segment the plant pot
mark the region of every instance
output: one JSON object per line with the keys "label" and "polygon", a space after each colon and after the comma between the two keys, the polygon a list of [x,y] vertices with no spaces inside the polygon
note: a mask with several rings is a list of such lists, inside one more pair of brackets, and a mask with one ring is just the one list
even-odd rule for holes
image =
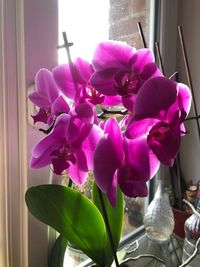
{"label": "plant pot", "polygon": [[189,212],[180,210],[173,208],[174,220],[175,223],[174,228],[174,233],[179,237],[183,239],[185,238],[184,226],[185,222],[191,215],[191,213]]}

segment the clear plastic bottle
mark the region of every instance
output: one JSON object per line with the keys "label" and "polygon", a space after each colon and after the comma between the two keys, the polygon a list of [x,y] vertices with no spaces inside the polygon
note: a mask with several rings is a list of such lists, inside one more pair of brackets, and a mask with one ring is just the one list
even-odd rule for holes
{"label": "clear plastic bottle", "polygon": [[[184,242],[183,253],[182,262],[185,262],[193,253],[195,249],[195,245],[197,241],[200,236],[200,217],[199,215],[194,213],[193,215],[192,215],[186,220],[184,228],[185,230],[185,237]],[[190,267],[199,267],[200,265],[200,252],[198,252],[198,253],[194,259],[186,266]],[[197,208],[196,208],[198,213],[200,213],[200,199],[198,196]],[[197,196],[200,194],[196,193],[198,194]]]}

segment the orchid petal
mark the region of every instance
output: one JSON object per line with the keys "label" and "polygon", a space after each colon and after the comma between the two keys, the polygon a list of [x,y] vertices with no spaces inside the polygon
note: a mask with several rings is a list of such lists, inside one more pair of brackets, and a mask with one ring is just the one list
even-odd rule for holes
{"label": "orchid petal", "polygon": [[185,112],[185,116],[188,115],[189,112],[191,107],[191,101],[192,99],[190,90],[185,84],[179,83],[177,84],[178,96],[180,109],[184,111]]}
{"label": "orchid petal", "polygon": [[109,96],[113,96],[117,95],[117,91],[116,91],[114,78],[115,72],[114,74],[113,70],[107,70],[107,69],[102,71],[96,72],[91,76],[90,81],[91,85],[98,91],[103,94]]}
{"label": "orchid petal", "polygon": [[[91,129],[92,126],[94,121],[94,109],[91,104],[83,103],[82,104],[75,106],[75,108],[68,113],[72,116],[71,117],[70,124],[67,135],[67,139],[71,141],[73,143],[79,143],[84,140],[87,135]],[[78,140],[79,138],[79,142]]]}
{"label": "orchid petal", "polygon": [[118,105],[122,103],[122,99],[121,96],[117,95],[113,96],[104,96],[104,100],[102,104],[102,105],[107,106],[113,106]]}
{"label": "orchid petal", "polygon": [[44,109],[45,108],[49,108],[51,106],[51,102],[49,100],[46,96],[41,96],[40,93],[39,95],[37,91],[35,91],[31,92],[28,96],[29,100],[34,104],[39,107]]}
{"label": "orchid petal", "polygon": [[100,43],[97,47],[95,51],[92,64],[93,64],[95,71],[98,71],[104,69],[108,66],[113,69],[114,68],[126,68],[127,63],[129,62],[136,50],[129,46],[125,43],[121,42],[117,42],[109,41],[108,42]]}
{"label": "orchid petal", "polygon": [[120,161],[124,160],[123,159],[123,139],[121,131],[118,123],[116,119],[114,118],[110,118],[106,123],[104,127],[104,131],[106,135],[107,132],[112,140],[113,146],[115,147],[115,151],[116,155],[115,156],[119,158]]}
{"label": "orchid petal", "polygon": [[98,186],[103,192],[108,193],[113,184],[114,174],[121,164],[121,159],[120,161],[121,156],[116,154],[116,148],[113,144],[112,139],[108,136],[110,135],[106,134],[101,139],[97,145],[94,155],[94,174],[96,182]]}
{"label": "orchid petal", "polygon": [[136,97],[136,94],[130,96],[126,96],[122,97],[122,102],[125,108],[132,112],[133,110],[134,105]]}
{"label": "orchid petal", "polygon": [[172,128],[171,126],[163,122],[159,122],[153,126],[149,133],[147,140],[149,146],[155,154],[160,161],[164,164],[168,166],[172,166],[176,157],[177,156],[180,145],[180,140],[181,136],[180,131],[180,125],[178,124]]}
{"label": "orchid petal", "polygon": [[69,168],[68,169],[68,175],[72,180],[75,183],[81,185],[85,182],[87,176],[87,172],[89,171],[85,170],[82,170],[78,167],[80,166],[77,161],[77,164],[75,165],[71,164]]}
{"label": "orchid petal", "polygon": [[154,56],[151,50],[144,48],[146,49],[141,49],[137,50],[137,56],[138,54],[137,60],[134,65],[134,70],[137,70],[137,72],[141,73],[143,70],[146,64],[151,63],[155,61],[154,58]]}
{"label": "orchid petal", "polygon": [[70,99],[74,100],[77,99],[78,95],[80,95],[80,83],[81,79],[77,70],[73,64],[63,64],[58,66],[53,69],[53,75],[56,82],[59,88],[64,95]]}
{"label": "orchid petal", "polygon": [[51,103],[58,97],[59,93],[58,89],[54,80],[52,73],[46,69],[40,69],[36,75],[35,82],[36,86],[36,90],[41,97],[47,98]]}
{"label": "orchid petal", "polygon": [[84,152],[86,156],[88,169],[91,170],[93,170],[94,154],[95,149],[99,141],[103,134],[103,130],[97,126],[95,125],[93,125],[91,129],[86,138],[82,141],[81,146],[81,148]]}
{"label": "orchid petal", "polygon": [[[145,65],[141,74],[140,75],[141,79],[145,80],[144,81],[148,79],[153,77],[162,76],[161,73],[159,76],[159,71],[158,71],[156,63],[152,63],[154,62],[150,63],[149,63]],[[157,73],[157,75],[154,74]]]}
{"label": "orchid petal", "polygon": [[62,95],[60,95],[53,103],[51,108],[51,112],[53,116],[54,115],[56,116],[60,114],[61,113],[68,113],[70,110],[70,108],[68,104],[64,99]]}
{"label": "orchid petal", "polygon": [[177,94],[176,85],[176,83],[167,78],[161,77],[157,77],[151,79],[147,81],[139,91],[136,99],[134,109],[135,113],[135,117],[139,119],[150,117],[162,117],[160,112],[166,112],[169,107],[175,102]]}
{"label": "orchid petal", "polygon": [[116,206],[117,188],[117,179],[118,179],[117,175],[117,171],[116,171],[113,177],[113,179],[108,191],[107,192],[106,194],[108,199],[110,203],[113,208]]}
{"label": "orchid petal", "polygon": [[150,179],[155,175],[158,170],[160,163],[156,156],[153,154],[147,143],[147,139],[144,137],[140,138],[134,139],[129,139],[125,138],[124,141],[124,150],[125,152],[126,164],[134,168],[135,177],[132,178],[134,179],[143,181],[147,181]]}
{"label": "orchid petal", "polygon": [[159,120],[151,118],[149,118],[137,121],[133,118],[128,125],[126,130],[125,132],[125,136],[130,139],[134,139],[140,137],[141,137],[148,134],[149,131],[155,123],[159,121]]}
{"label": "orchid petal", "polygon": [[88,82],[92,73],[94,72],[92,65],[88,62],[80,58],[77,58],[75,61],[75,65],[78,70],[83,81]]}
{"label": "orchid petal", "polygon": [[[53,131],[43,139],[36,145],[33,147],[32,152],[33,157],[37,158],[42,156],[44,152],[45,153],[48,154],[55,150],[59,147],[61,143],[64,143],[66,139],[65,138],[69,123],[70,119],[70,116],[67,114],[61,114],[56,121]],[[46,152],[49,151],[48,153]]]}

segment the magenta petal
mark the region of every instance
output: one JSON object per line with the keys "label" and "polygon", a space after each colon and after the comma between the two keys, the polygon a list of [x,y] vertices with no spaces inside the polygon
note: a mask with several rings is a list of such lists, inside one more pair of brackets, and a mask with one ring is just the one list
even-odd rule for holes
{"label": "magenta petal", "polygon": [[156,63],[149,63],[145,65],[143,71],[140,76],[144,81],[148,79],[153,76],[153,74],[157,71],[157,67]]}
{"label": "magenta petal", "polygon": [[96,182],[98,186],[103,192],[108,193],[113,183],[114,175],[116,171],[119,167],[121,163],[120,158],[122,157],[117,155],[116,154],[116,150],[111,138],[107,135],[103,136],[97,145],[94,155],[94,175]]}
{"label": "magenta petal", "polygon": [[90,81],[91,85],[98,91],[103,94],[109,96],[113,96],[117,95],[117,92],[115,88],[114,74],[113,70],[107,70],[106,68],[106,70],[98,72],[96,72],[91,76]]}
{"label": "magenta petal", "polygon": [[115,207],[116,205],[117,189],[117,171],[116,171],[113,177],[112,184],[111,184],[109,189],[106,194],[109,201],[112,207]]}
{"label": "magenta petal", "polygon": [[63,64],[58,66],[53,69],[53,75],[56,82],[59,88],[63,93],[68,98],[73,100],[77,98],[80,93],[80,77],[74,65],[67,64]]}
{"label": "magenta petal", "polygon": [[111,139],[116,152],[114,153],[116,154],[115,156],[119,158],[120,161],[124,160],[123,159],[123,139],[122,135],[121,130],[117,121],[115,118],[110,118],[106,123],[104,127],[104,130],[105,134],[108,133]]}
{"label": "magenta petal", "polygon": [[47,97],[48,96],[43,96],[39,95],[37,91],[35,91],[31,92],[28,96],[28,97],[32,103],[41,108],[49,108],[51,105],[51,103]]}
{"label": "magenta petal", "polygon": [[137,60],[134,65],[134,69],[136,69],[139,73],[143,71],[144,67],[146,64],[154,62],[154,56],[151,50],[149,49],[141,49],[137,50],[137,56],[138,54]]}
{"label": "magenta petal", "polygon": [[50,134],[44,138],[37,144],[33,147],[32,151],[32,155],[34,158],[38,158],[43,157],[41,156],[47,157],[47,155],[51,154],[54,150],[60,146],[58,138],[57,139],[54,135]]}
{"label": "magenta petal", "polygon": [[92,105],[85,103],[84,103],[77,106],[72,110],[69,113],[71,116],[70,124],[67,135],[67,139],[71,141],[73,143],[81,143],[87,136],[87,135],[91,129],[94,121],[94,109]]}
{"label": "magenta petal", "polygon": [[106,68],[109,66],[110,70],[112,68],[124,68],[132,57],[135,52],[136,54],[136,50],[129,46],[125,43],[120,42],[108,41],[109,42],[100,43],[97,47],[95,51],[92,64],[93,64],[95,70],[98,71]]}
{"label": "magenta petal", "polygon": [[33,156],[31,157],[30,164],[30,168],[37,169],[44,167],[50,164],[51,162],[51,157],[49,155],[51,154],[48,154],[43,157],[34,158]]}
{"label": "magenta petal", "polygon": [[84,181],[85,182],[87,175],[87,171],[81,170],[75,165],[70,165],[70,167],[68,169],[68,175],[72,180],[72,181],[76,183],[76,184],[83,185]]}
{"label": "magenta petal", "polygon": [[54,80],[52,73],[46,69],[42,69],[36,74],[35,83],[36,90],[41,97],[47,97],[47,98],[51,103],[58,97],[59,93],[58,89]]}
{"label": "magenta petal", "polygon": [[94,152],[97,145],[99,141],[103,134],[103,133],[102,129],[95,125],[93,125],[87,136],[81,144],[81,148],[84,152],[86,156],[88,169],[91,170],[93,170]]}
{"label": "magenta petal", "polygon": [[83,81],[88,82],[92,73],[94,72],[92,65],[88,62],[80,58],[77,58],[75,61],[75,65],[78,70]]}
{"label": "magenta petal", "polygon": [[36,145],[33,147],[32,152],[32,156],[36,158],[40,157],[44,154],[43,153],[49,154],[53,151],[57,149],[60,145],[60,144],[65,142],[66,140],[66,132],[69,124],[70,118],[71,117],[67,114],[62,114],[57,118],[53,131],[43,139]]}
{"label": "magenta petal", "polygon": [[185,110],[184,111],[187,116],[189,112],[191,107],[191,101],[192,99],[190,90],[186,85],[179,83],[177,84],[178,96],[179,106],[181,110]]}
{"label": "magenta petal", "polygon": [[124,147],[126,162],[127,165],[131,166],[134,170],[134,174],[133,179],[139,180],[146,181],[150,179],[155,175],[158,170],[160,163],[156,156],[155,156],[149,148],[147,143],[147,139],[144,137],[140,138],[134,139],[124,139]]}
{"label": "magenta petal", "polygon": [[149,131],[156,122],[158,122],[158,120],[156,119],[148,118],[146,119],[141,120],[137,121],[134,121],[134,119],[129,123],[127,128],[125,132],[125,136],[130,139],[134,139],[140,137],[141,137],[148,134]]}
{"label": "magenta petal", "polygon": [[161,77],[158,77],[150,79],[144,85],[139,91],[136,99],[134,108],[135,110],[135,117],[138,118],[155,117],[159,117],[162,111],[164,112],[165,111],[175,102],[177,94],[176,86],[175,82],[167,78]]}
{"label": "magenta petal", "polygon": [[64,99],[62,95],[60,95],[53,103],[51,109],[52,115],[55,115],[56,116],[62,113],[68,113],[70,109],[70,108],[68,104]]}
{"label": "magenta petal", "polygon": [[135,170],[129,166],[125,166],[121,168],[120,168],[118,172],[118,183],[120,187],[120,188],[125,195],[129,197],[143,197],[147,196],[148,191],[147,189],[146,182],[140,180],[135,177]]}
{"label": "magenta petal", "polygon": [[136,97],[136,95],[130,95],[132,96],[128,96],[122,97],[122,102],[125,108],[130,111],[132,112],[133,110],[134,105]]}
{"label": "magenta petal", "polygon": [[122,99],[121,96],[117,95],[115,96],[104,96],[104,100],[102,104],[102,105],[107,106],[113,106],[118,105],[122,103]]}
{"label": "magenta petal", "polygon": [[175,126],[173,126],[173,128],[169,125],[163,122],[158,122],[160,123],[155,124],[150,131],[147,139],[149,147],[150,147],[160,161],[164,164],[168,166],[172,166],[176,157],[177,156],[180,145],[180,140],[181,136],[180,132],[180,128],[179,124]]}

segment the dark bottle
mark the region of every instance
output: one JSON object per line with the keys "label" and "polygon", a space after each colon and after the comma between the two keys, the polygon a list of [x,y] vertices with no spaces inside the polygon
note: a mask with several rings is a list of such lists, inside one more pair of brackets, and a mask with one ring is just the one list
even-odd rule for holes
{"label": "dark bottle", "polygon": [[[184,228],[185,228],[185,237],[183,251],[183,256],[182,261],[185,262],[193,253],[195,249],[196,241],[197,243],[198,238],[200,238],[200,216],[197,214],[195,213],[192,215],[186,220]],[[200,265],[200,252],[198,252],[198,253],[194,259],[186,266],[190,267],[199,267]],[[197,190],[197,196],[198,198],[196,211],[200,214],[200,200],[199,193]]]}

